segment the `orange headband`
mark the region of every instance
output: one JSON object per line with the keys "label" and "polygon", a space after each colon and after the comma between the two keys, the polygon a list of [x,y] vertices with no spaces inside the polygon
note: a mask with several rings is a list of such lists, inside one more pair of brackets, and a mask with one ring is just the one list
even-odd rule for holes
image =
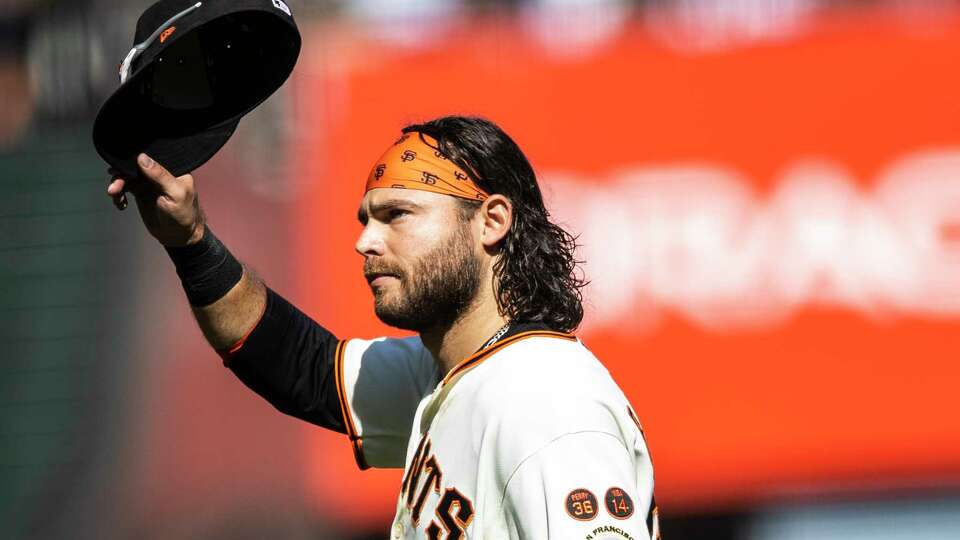
{"label": "orange headband", "polygon": [[473,182],[467,174],[439,151],[437,141],[424,133],[410,132],[405,134],[385,152],[371,172],[366,183],[366,191],[378,188],[401,188],[422,190],[474,200],[484,200],[489,196]]}

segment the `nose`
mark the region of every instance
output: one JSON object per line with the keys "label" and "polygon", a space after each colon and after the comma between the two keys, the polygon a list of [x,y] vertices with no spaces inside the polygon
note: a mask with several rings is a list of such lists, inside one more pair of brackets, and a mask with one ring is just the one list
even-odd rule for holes
{"label": "nose", "polygon": [[355,244],[355,250],[364,257],[377,256],[383,256],[385,244],[382,236],[378,230],[378,228],[372,219],[364,228]]}

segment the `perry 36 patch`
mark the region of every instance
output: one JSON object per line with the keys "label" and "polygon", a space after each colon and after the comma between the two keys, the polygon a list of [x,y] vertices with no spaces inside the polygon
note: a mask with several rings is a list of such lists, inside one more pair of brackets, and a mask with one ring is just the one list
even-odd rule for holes
{"label": "perry 36 patch", "polygon": [[609,514],[615,518],[620,519],[625,519],[630,517],[634,512],[634,505],[632,500],[628,494],[620,488],[616,487],[612,487],[607,490],[604,498],[606,508]]}
{"label": "perry 36 patch", "polygon": [[565,504],[567,513],[573,518],[580,521],[588,521],[596,517],[598,509],[597,506],[597,500],[593,493],[581,487],[570,492],[566,499]]}

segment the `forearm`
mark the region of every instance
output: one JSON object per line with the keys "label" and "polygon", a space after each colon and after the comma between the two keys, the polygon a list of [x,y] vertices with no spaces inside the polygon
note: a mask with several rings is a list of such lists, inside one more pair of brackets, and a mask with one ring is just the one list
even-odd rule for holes
{"label": "forearm", "polygon": [[207,306],[200,307],[192,306],[193,313],[200,328],[210,345],[218,351],[226,351],[238,344],[257,324],[265,309],[267,296],[265,284],[248,269],[244,268],[243,274],[239,282],[222,298]]}
{"label": "forearm", "polygon": [[166,248],[175,268],[199,326],[210,344],[217,350],[230,348],[243,338],[255,325],[263,312],[266,296],[265,287],[251,272],[243,267],[207,225],[202,225],[197,239],[184,246]]}

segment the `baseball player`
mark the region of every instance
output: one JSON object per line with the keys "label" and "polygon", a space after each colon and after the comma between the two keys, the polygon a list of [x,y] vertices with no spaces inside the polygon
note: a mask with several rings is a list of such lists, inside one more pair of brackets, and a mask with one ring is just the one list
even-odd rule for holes
{"label": "baseball player", "polygon": [[372,167],[358,213],[363,229],[356,243],[379,318],[389,325],[418,332],[417,337],[339,340],[265,285],[240,265],[203,220],[191,175],[175,178],[146,155],[140,155],[141,180],[113,177],[107,191],[120,209],[126,206],[126,190],[133,192],[146,228],[169,251],[201,329],[231,371],[282,412],[348,435],[359,467],[405,468],[390,538],[445,539],[650,539],[659,537],[652,465],[640,424],[627,399],[600,362],[572,333],[583,314],[572,236],[550,221],[532,168],[516,144],[493,123],[479,118],[446,117],[409,127]]}

